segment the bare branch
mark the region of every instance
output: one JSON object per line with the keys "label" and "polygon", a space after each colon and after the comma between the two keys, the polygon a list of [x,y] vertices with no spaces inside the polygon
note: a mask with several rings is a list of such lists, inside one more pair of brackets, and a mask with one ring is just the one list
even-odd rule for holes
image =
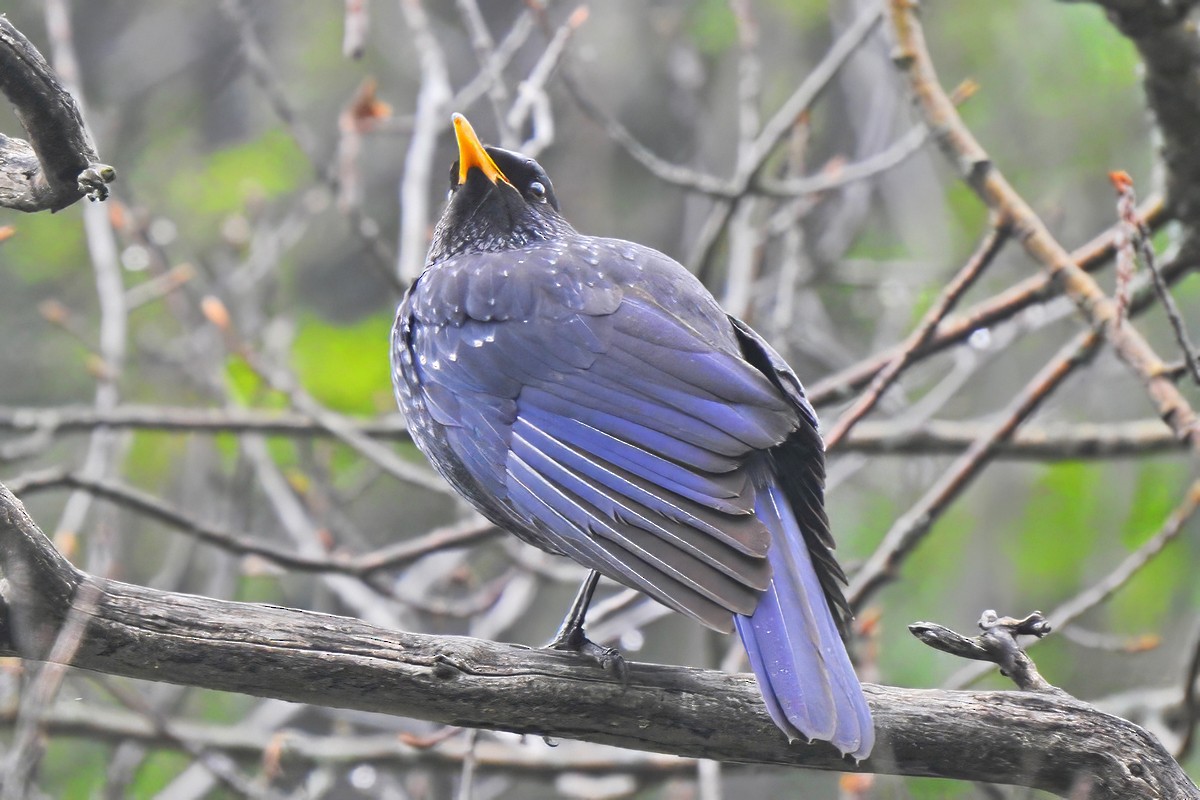
{"label": "bare branch", "polygon": [[1012,679],[1021,690],[1029,691],[1062,693],[1041,677],[1033,662],[1019,645],[1018,637],[1024,635],[1042,638],[1052,630],[1042,613],[1036,611],[1022,619],[998,615],[995,611],[989,610],[983,613],[977,625],[984,632],[979,636],[968,638],[943,626],[927,622],[912,623],[908,630],[926,645],[962,658],[991,662],[1000,667],[1001,674]]}
{"label": "bare branch", "polygon": [[1008,225],[1002,220],[989,233],[971,258],[941,291],[937,299],[927,311],[917,327],[905,341],[899,353],[876,375],[869,388],[850,409],[843,414],[825,436],[826,448],[832,450],[877,403],[884,393],[914,359],[915,352],[930,340],[940,322],[953,308],[961,297],[993,261],[1009,238]]}
{"label": "bare branch", "polygon": [[344,0],[343,55],[349,58],[358,59],[362,57],[370,25],[369,0]]}
{"label": "bare branch", "polygon": [[1183,685],[1183,735],[1175,754],[1180,763],[1187,759],[1194,748],[1197,724],[1200,723],[1200,698],[1197,691],[1197,683],[1200,679],[1200,634],[1193,642]]}
{"label": "bare branch", "polygon": [[[184,745],[227,753],[234,757],[263,761],[269,748],[276,750],[278,757],[324,764],[352,765],[365,762],[378,764],[459,766],[466,754],[465,737],[453,735],[430,742],[408,734],[381,733],[377,734],[330,733],[326,735],[297,729],[281,731],[242,722],[224,725],[186,720],[171,721],[173,737],[164,739],[150,718],[128,711],[74,700],[57,704],[45,710],[42,718],[48,734],[57,737],[78,737],[115,742],[132,739],[148,746],[182,749]],[[538,774],[548,770],[604,775],[614,772],[631,773],[648,777],[685,773],[695,768],[692,760],[664,754],[609,748],[602,749],[571,741],[561,741],[550,747],[534,736],[521,741],[505,739],[482,739],[474,746],[477,765],[506,772]],[[11,710],[1,710],[0,726],[12,726],[16,716]]]}
{"label": "bare branch", "polygon": [[[917,350],[913,357],[922,359],[962,342],[978,329],[987,328],[1012,317],[1034,304],[1045,302],[1061,295],[1062,289],[1050,274],[1042,273],[1025,279],[1004,291],[944,320],[929,341]],[[817,407],[851,397],[892,360],[902,345],[898,344],[806,387],[809,398]],[[1100,269],[1113,255],[1120,228],[1115,225],[1071,253],[1071,257],[1083,269],[1090,272]],[[1139,210],[1139,218],[1154,231],[1166,221],[1165,205],[1162,197],[1154,197],[1147,200]],[[1170,284],[1195,268],[1194,256],[1176,258],[1163,268],[1164,278]],[[1151,301],[1151,294],[1139,291],[1132,301],[1130,312],[1134,315],[1145,310]]]}
{"label": "bare branch", "polygon": [[1025,200],[1010,185],[962,121],[953,103],[939,84],[913,4],[908,0],[891,0],[891,17],[898,44],[895,61],[909,78],[918,106],[941,148],[971,188],[993,212],[1012,222],[1015,235],[1030,256],[1058,281],[1089,324],[1102,331],[1107,342],[1143,384],[1160,415],[1194,451],[1200,452],[1200,430],[1194,410],[1164,371],[1164,364],[1146,340],[1131,324],[1117,325],[1117,306],[1059,244]]}
{"label": "bare branch", "polygon": [[444,52],[432,30],[430,21],[420,0],[401,0],[400,7],[411,38],[411,43],[418,53],[421,75],[421,82],[416,105],[413,130],[405,160],[401,188],[401,226],[396,275],[403,286],[417,278],[424,263],[429,231],[429,199],[433,167],[432,163],[439,133],[445,129],[448,112],[446,105],[452,98],[452,90]]}
{"label": "bare branch", "polygon": [[[1183,356],[1184,364],[1195,382],[1200,385],[1200,356],[1191,340],[1177,305],[1158,267],[1149,229],[1140,220],[1135,210],[1136,198],[1132,178],[1125,172],[1111,172],[1110,177],[1118,193],[1117,211],[1122,234],[1129,250],[1137,253],[1151,274],[1153,285],[1170,323]],[[1118,294],[1118,308],[1121,304],[1121,296]]]}
{"label": "bare branch", "polygon": [[[1160,419],[1147,419],[1121,423],[1093,424],[1048,423],[1040,426],[1023,426],[1009,440],[996,444],[995,457],[1038,460],[1071,460],[1147,456],[1173,452],[1185,454],[1186,448]],[[988,422],[934,420],[912,428],[895,422],[863,421],[839,446],[839,452],[904,456],[917,455],[956,454],[966,449],[986,431]]]}
{"label": "bare branch", "polygon": [[[266,435],[309,436],[334,436],[332,432],[315,417],[301,412],[271,411],[248,408],[210,408],[125,404],[104,410],[85,406],[33,407],[14,407],[0,406],[0,428],[50,435],[62,432],[87,431],[99,426],[121,429],[138,429],[198,433],[257,433]],[[345,424],[364,435],[384,439],[407,440],[409,436],[403,416],[398,413],[372,419],[342,418]]]}
{"label": "bare branch", "polygon": [[1133,0],[1090,0],[1108,11],[1109,19],[1137,48],[1143,63],[1144,84],[1149,108],[1154,114],[1162,141],[1159,149],[1165,166],[1168,201],[1174,216],[1185,225],[1185,237],[1195,242],[1200,233],[1200,157],[1195,146],[1195,132],[1200,124],[1200,43],[1195,34],[1197,1],[1193,0],[1167,0],[1155,3],[1144,3]]}
{"label": "bare branch", "polygon": [[85,196],[92,200],[105,200],[109,194],[108,186],[116,177],[115,168],[99,162],[99,157],[76,102],[62,85],[38,50],[4,16],[0,14],[0,90],[12,105],[30,141],[0,135],[0,206],[28,212],[61,210]]}
{"label": "bare branch", "polygon": [[4,652],[41,660],[49,656],[48,644],[84,586],[100,593],[71,665],[90,670],[289,700],[418,717],[445,724],[500,729],[724,760],[970,779],[1033,786],[1067,797],[1081,778],[1095,778],[1092,800],[1134,797],[1199,798],[1200,793],[1156,740],[1138,727],[1069,698],[1026,692],[956,692],[865,686],[881,742],[871,759],[855,767],[826,745],[789,744],[772,723],[749,676],[686,668],[631,663],[626,685],[569,654],[492,644],[480,640],[394,632],[343,617],[166,592],[100,579],[76,570],[58,554],[8,490],[0,487],[0,566],[7,578]]}

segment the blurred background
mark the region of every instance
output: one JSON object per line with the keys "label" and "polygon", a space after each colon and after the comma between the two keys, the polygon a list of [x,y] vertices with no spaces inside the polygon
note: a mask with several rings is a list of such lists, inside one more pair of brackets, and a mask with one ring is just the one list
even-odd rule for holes
{"label": "blurred background", "polygon": [[[0,212],[0,475],[78,567],[139,585],[351,615],[392,627],[536,644],[552,636],[583,570],[491,532],[437,482],[396,418],[388,365],[389,329],[403,289],[420,268],[455,154],[449,113],[464,111],[485,140],[535,154],[552,178],[565,215],[583,232],[635,240],[667,252],[701,275],[720,300],[774,343],[813,392],[827,428],[854,395],[843,371],[903,340],[988,231],[988,215],[918,125],[885,22],[871,27],[867,0],[617,0],[596,4],[403,0],[397,3],[11,0],[4,12],[48,57],[80,100],[103,159],[119,171],[112,201],[34,215]],[[72,672],[48,711],[31,797],[370,797],[907,798],[1034,797],[1031,792],[881,776],[866,780],[777,768],[707,764],[575,743],[446,730],[428,723]],[[1050,612],[1090,591],[1161,528],[1192,478],[1187,453],[1164,446],[1153,408],[1134,376],[1104,349],[1048,398],[1028,425],[1063,436],[1138,428],[1152,436],[1119,456],[1081,457],[1068,448],[1002,455],[941,515],[892,581],[863,600],[855,649],[865,680],[915,687],[1011,685],[916,643],[905,626],[928,619],[970,634],[982,610]],[[1018,0],[1007,3],[926,3],[922,17],[943,85],[960,86],[961,112],[992,158],[1069,249],[1116,223],[1109,169],[1127,170],[1143,197],[1156,189],[1153,140],[1133,47],[1090,5]],[[945,421],[982,431],[1082,324],[1061,298],[1015,312],[909,369],[855,433],[830,451],[829,507],[841,559],[852,575],[965,446],[867,450],[867,433],[886,438]],[[1197,523],[1191,521],[1167,549],[1032,652],[1048,681],[1147,726],[1172,749],[1179,744],[1179,705],[1197,630]],[[745,669],[738,644],[606,584],[590,629],[637,660]],[[832,42],[862,39],[756,170],[776,191],[743,191],[759,132],[827,60]],[[368,578],[291,571],[261,553],[199,542],[187,523],[294,553],[393,556]],[[969,308],[1037,273],[1038,267],[1010,244],[961,302]],[[131,688],[209,755],[125,727],[147,711],[122,701]],[[394,548],[447,526],[470,545],[399,557]],[[5,730],[13,731],[23,668],[10,662],[0,674]],[[1136,324],[1169,359],[1178,357],[1164,315],[1151,309]],[[63,473],[119,487],[107,500],[67,488]],[[1197,283],[1183,279],[1175,295],[1194,327]],[[148,494],[177,516],[147,514],[128,500]],[[2,107],[0,131],[22,135],[14,115]],[[328,433],[348,419],[358,439]],[[1169,227],[1155,238],[1161,253],[1172,247]],[[1096,278],[1111,291],[1111,263]],[[787,178],[824,181],[788,189]],[[283,414],[295,428],[267,425]]]}

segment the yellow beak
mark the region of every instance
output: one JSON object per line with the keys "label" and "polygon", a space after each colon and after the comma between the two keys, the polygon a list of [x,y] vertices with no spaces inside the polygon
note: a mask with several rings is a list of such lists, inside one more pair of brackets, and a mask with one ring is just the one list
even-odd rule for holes
{"label": "yellow beak", "polygon": [[501,181],[512,184],[501,171],[487,152],[468,121],[462,114],[456,113],[452,116],[459,152],[459,185],[466,183],[470,168],[478,168],[493,184]]}

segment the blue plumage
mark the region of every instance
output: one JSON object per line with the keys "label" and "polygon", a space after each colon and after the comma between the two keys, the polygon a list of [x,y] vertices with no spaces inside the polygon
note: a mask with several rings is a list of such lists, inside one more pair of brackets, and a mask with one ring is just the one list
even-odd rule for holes
{"label": "blue plumage", "polygon": [[531,159],[479,145],[463,122],[456,121],[463,164],[430,253],[429,266],[401,304],[393,337],[393,370],[398,398],[416,442],[442,474],[490,519],[538,547],[570,557],[718,630],[740,632],[772,719],[790,738],[821,739],[860,759],[874,743],[870,715],[835,622],[845,608],[823,505],[824,458],[815,415],[794,375],[780,357],[747,326],[726,316],[696,278],[663,254],[623,241],[580,236],[560,216],[545,174]]}

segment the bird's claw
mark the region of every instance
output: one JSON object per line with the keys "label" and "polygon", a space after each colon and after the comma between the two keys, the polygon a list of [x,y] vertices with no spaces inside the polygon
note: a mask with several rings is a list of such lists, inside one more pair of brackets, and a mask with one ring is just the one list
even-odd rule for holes
{"label": "bird's claw", "polygon": [[607,672],[612,673],[625,685],[628,681],[628,666],[622,654],[615,648],[600,645],[586,638],[581,626],[559,635],[544,647],[548,649],[575,653],[595,663]]}
{"label": "bird's claw", "polygon": [[116,179],[116,169],[106,164],[92,163],[78,175],[78,190],[92,201],[98,200],[102,201],[108,198],[111,189],[106,185]]}

